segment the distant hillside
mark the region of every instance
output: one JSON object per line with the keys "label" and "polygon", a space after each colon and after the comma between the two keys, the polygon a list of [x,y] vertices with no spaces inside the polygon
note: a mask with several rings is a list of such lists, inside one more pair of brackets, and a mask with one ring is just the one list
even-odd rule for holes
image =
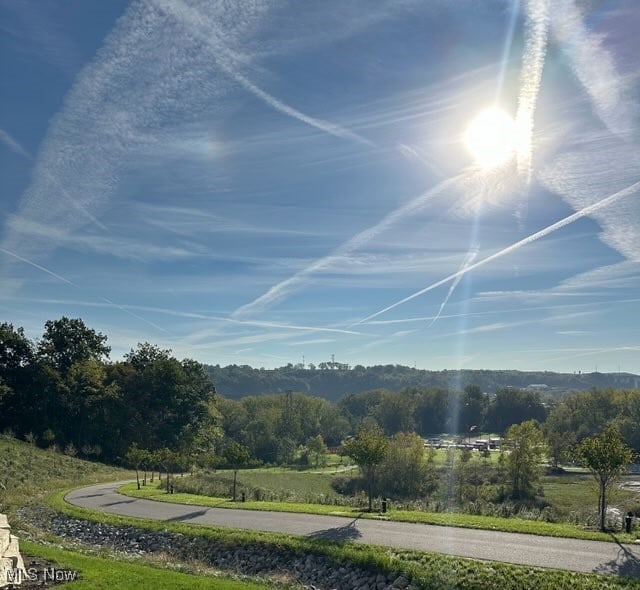
{"label": "distant hillside", "polygon": [[324,363],[322,368],[306,368],[291,365],[275,369],[255,369],[247,365],[211,366],[205,367],[218,392],[226,397],[233,398],[292,390],[320,396],[335,402],[346,394],[382,388],[395,391],[408,387],[428,387],[435,386],[458,390],[468,384],[477,384],[483,391],[492,392],[501,387],[525,388],[532,385],[540,386],[540,392],[555,397],[560,397],[570,392],[598,387],[633,388],[640,387],[640,376],[627,373],[586,373],[578,374],[500,370],[426,371],[399,365],[381,365],[369,367],[357,366],[350,368],[337,363],[331,369],[331,363]]}

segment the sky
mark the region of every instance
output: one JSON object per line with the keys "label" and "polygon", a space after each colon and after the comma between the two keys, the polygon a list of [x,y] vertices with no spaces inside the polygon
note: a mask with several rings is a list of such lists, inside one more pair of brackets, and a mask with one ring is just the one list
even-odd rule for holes
{"label": "sky", "polygon": [[[38,339],[47,320],[74,316],[108,337],[114,361],[145,340],[207,364],[268,367],[335,360],[349,365],[400,364],[433,370],[467,368],[640,373],[640,14],[636,0],[387,0],[325,0],[321,2],[172,0],[119,1],[77,0],[0,0],[0,318]],[[499,112],[508,122],[508,132],[491,123],[470,146],[469,127],[485,112]],[[506,138],[506,152],[488,166],[485,159]]]}

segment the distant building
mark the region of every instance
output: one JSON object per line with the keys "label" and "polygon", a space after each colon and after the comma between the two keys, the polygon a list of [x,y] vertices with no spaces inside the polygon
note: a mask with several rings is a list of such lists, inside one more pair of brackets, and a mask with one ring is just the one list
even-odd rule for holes
{"label": "distant building", "polygon": [[538,391],[543,391],[549,389],[549,386],[545,384],[530,384],[524,389]]}

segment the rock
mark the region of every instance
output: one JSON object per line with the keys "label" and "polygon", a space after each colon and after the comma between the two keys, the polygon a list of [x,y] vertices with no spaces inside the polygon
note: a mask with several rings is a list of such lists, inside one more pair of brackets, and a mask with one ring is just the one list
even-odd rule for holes
{"label": "rock", "polygon": [[409,585],[409,580],[405,577],[401,575],[394,580],[394,581],[392,585],[394,588],[406,589]]}

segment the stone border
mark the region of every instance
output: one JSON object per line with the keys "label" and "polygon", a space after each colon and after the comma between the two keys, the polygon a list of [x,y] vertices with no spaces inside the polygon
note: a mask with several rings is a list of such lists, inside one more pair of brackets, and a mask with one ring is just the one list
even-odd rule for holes
{"label": "stone border", "polygon": [[8,522],[6,514],[0,514],[0,588],[20,585],[26,578],[26,572],[23,560],[20,554],[18,538],[11,534],[11,528]]}

